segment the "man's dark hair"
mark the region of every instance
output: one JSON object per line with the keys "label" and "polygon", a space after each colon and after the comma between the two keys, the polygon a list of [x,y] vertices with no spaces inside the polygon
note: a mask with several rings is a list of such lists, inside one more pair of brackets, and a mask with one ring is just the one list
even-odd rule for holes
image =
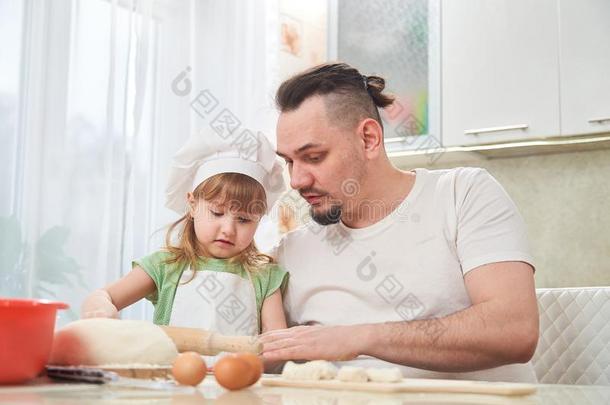
{"label": "man's dark hair", "polygon": [[385,80],[378,76],[364,76],[356,69],[344,63],[326,63],[309,69],[292,77],[281,84],[276,94],[276,104],[281,112],[287,112],[295,110],[307,99],[313,96],[324,96],[326,108],[330,119],[335,121],[340,120],[355,126],[362,118],[373,118],[383,127],[377,106],[384,109],[394,101],[393,95],[383,94]]}

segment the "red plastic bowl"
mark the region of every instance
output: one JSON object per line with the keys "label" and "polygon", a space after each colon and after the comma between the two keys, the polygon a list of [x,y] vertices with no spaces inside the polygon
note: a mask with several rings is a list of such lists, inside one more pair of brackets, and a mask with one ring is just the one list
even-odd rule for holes
{"label": "red plastic bowl", "polygon": [[59,302],[52,302],[47,300],[7,299],[0,298],[0,384],[13,384],[23,382],[35,377],[43,371],[51,351],[57,310],[69,308],[67,304]]}

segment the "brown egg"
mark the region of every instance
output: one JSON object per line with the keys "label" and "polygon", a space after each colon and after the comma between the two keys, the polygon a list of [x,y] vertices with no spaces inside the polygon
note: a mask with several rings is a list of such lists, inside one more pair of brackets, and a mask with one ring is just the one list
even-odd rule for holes
{"label": "brown egg", "polygon": [[249,363],[251,371],[251,378],[248,385],[251,385],[257,382],[263,373],[264,371],[264,366],[262,361],[259,356],[252,353],[244,352],[235,354],[235,356],[244,360]]}
{"label": "brown egg", "polygon": [[178,355],[173,364],[172,371],[175,380],[180,384],[187,385],[196,386],[205,378],[207,369],[205,362],[201,356],[201,355],[195,352],[185,352]]}
{"label": "brown egg", "polygon": [[249,362],[234,355],[227,355],[218,360],[214,366],[214,371],[215,377],[218,383],[225,388],[231,390],[237,390],[249,386],[253,376],[253,370]]}

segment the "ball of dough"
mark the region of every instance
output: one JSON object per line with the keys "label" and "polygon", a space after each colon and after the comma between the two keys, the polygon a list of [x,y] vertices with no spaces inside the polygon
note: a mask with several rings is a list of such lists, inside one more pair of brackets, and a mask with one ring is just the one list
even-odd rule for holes
{"label": "ball of dough", "polygon": [[161,328],[149,322],[99,318],[92,318],[74,321],[55,333],[49,364],[58,365],[90,366],[145,365],[171,365],[178,354],[174,343],[164,332]]}
{"label": "ball of dough", "polygon": [[322,380],[335,378],[337,374],[337,368],[330,362],[323,360],[317,360],[299,364],[295,363],[291,361],[287,362],[284,367],[282,373],[283,378],[290,380]]}
{"label": "ball of dough", "polygon": [[341,381],[348,382],[367,382],[368,378],[367,374],[364,368],[360,367],[348,366],[344,366],[339,369],[337,376],[337,379]]}
{"label": "ball of dough", "polygon": [[368,368],[365,370],[368,377],[370,381],[377,382],[383,382],[387,383],[392,382],[398,382],[402,380],[402,374],[399,368],[394,367],[392,368]]}
{"label": "ball of dough", "polygon": [[321,379],[325,380],[330,379],[334,379],[337,375],[338,370],[331,362],[323,360],[316,360],[308,363],[308,367],[316,368],[320,370],[320,375]]}

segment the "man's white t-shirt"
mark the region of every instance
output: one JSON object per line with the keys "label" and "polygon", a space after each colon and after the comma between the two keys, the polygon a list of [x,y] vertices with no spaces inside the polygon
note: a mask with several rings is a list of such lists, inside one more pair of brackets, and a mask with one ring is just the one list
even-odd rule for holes
{"label": "man's white t-shirt", "polygon": [[[289,325],[306,324],[341,325],[422,319],[443,317],[472,306],[462,277],[469,271],[484,264],[506,261],[520,261],[532,264],[523,220],[514,204],[502,187],[486,170],[477,168],[458,168],[447,170],[416,169],[415,183],[407,197],[392,213],[373,225],[358,229],[349,228],[341,223],[326,226],[310,223],[286,235],[274,252],[281,266],[291,274],[284,300]],[[404,376],[427,378],[454,378],[476,380],[533,382],[537,381],[530,362],[523,364],[513,364],[475,372],[445,373],[400,366]],[[371,367],[397,366],[369,356],[362,356],[352,361],[336,363]],[[436,329],[428,331],[432,340],[443,330],[440,323]]]}

